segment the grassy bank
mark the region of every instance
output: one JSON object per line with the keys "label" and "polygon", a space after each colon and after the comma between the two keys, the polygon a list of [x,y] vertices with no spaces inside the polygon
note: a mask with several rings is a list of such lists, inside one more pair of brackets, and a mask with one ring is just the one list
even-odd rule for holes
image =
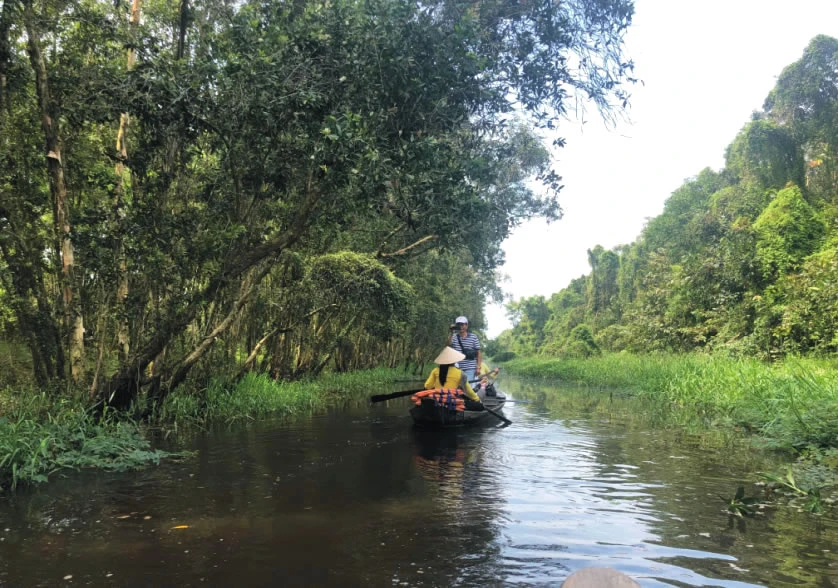
{"label": "grassy bank", "polygon": [[747,359],[734,359],[701,355],[637,355],[613,354],[589,359],[568,360],[548,359],[516,359],[503,364],[507,373],[531,377],[546,378],[597,387],[622,390],[658,402],[664,402],[680,410],[700,412],[713,424],[739,427],[761,435],[775,447],[800,451],[815,449],[827,458],[838,455],[838,363],[834,360],[797,359],[775,364],[769,364]]}
{"label": "grassy bank", "polygon": [[348,400],[365,398],[384,389],[389,390],[395,381],[406,378],[401,370],[377,369],[341,374],[327,374],[313,380],[290,382],[276,381],[264,374],[250,373],[237,382],[214,380],[205,389],[195,393],[183,393],[171,395],[165,402],[159,417],[160,421],[175,426],[212,423],[224,423],[268,417],[287,417],[320,411],[328,407]]}
{"label": "grassy bank", "polygon": [[[152,448],[148,440],[147,426],[124,415],[107,414],[102,418],[95,418],[88,413],[82,397],[57,397],[36,391],[5,388],[0,394],[0,493],[20,486],[48,481],[50,475],[64,470],[92,468],[120,471],[156,464],[162,459],[173,455]],[[324,376],[316,380],[290,383],[278,382],[263,375],[251,374],[234,383],[214,380],[204,389],[191,392],[184,388],[169,396],[152,422],[165,428],[181,429],[215,423],[229,423],[272,416],[285,417],[316,412],[343,401],[364,398],[405,377],[399,370],[372,370],[356,373]]]}

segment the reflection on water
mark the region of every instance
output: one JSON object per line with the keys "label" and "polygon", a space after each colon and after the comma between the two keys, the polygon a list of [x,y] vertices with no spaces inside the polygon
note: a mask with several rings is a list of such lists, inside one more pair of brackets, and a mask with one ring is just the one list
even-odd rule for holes
{"label": "reflection on water", "polygon": [[557,390],[509,380],[504,389],[511,394],[543,399],[531,404],[506,405],[513,426],[438,432],[413,429],[406,399],[372,407],[359,405],[289,424],[267,423],[204,435],[195,441],[196,459],[131,474],[76,473],[41,489],[0,501],[0,585],[188,586],[236,584],[250,586],[448,586],[559,585],[568,574],[587,565],[611,566],[632,576],[645,586],[833,586],[838,584],[838,526],[834,512],[818,518],[783,506],[744,521],[726,516],[720,495],[731,495],[742,482],[770,465],[767,457],[731,444],[674,431],[655,430],[630,416],[631,401],[600,402],[602,397]]}

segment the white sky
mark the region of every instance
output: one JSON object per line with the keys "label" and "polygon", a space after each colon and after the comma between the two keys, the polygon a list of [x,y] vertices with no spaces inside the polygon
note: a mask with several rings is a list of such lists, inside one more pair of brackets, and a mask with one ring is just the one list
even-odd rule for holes
{"label": "white sky", "polygon": [[[510,278],[501,286],[515,299],[539,295],[548,296],[566,287],[571,280],[589,272],[586,251],[598,244],[608,249],[635,241],[647,220],[661,213],[665,199],[687,179],[707,167],[718,170],[724,166],[724,151],[755,110],[759,110],[783,68],[799,59],[811,39],[819,33],[838,37],[838,0],[636,0],[635,18],[626,39],[626,55],[635,61],[635,75],[646,83],[631,88],[630,122],[619,123],[615,129],[607,129],[595,111],[587,112],[588,123],[566,122],[558,133],[567,139],[567,146],[555,151],[556,165],[564,186],[559,198],[565,213],[563,218],[549,226],[540,220],[524,224],[504,243],[506,263],[500,270]],[[492,338],[511,326],[501,304],[486,307],[487,335]]]}

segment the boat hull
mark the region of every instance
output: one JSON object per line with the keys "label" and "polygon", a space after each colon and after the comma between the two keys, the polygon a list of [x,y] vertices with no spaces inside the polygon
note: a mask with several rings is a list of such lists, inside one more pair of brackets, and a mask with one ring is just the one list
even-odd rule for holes
{"label": "boat hull", "polygon": [[[432,428],[448,428],[469,426],[484,422],[488,419],[493,420],[498,418],[487,411],[473,411],[469,410],[459,411],[450,409],[443,405],[436,405],[432,399],[423,399],[422,403],[410,409],[410,414],[416,426]],[[482,401],[485,407],[497,412],[502,409],[507,399],[501,392],[495,395],[485,397]]]}

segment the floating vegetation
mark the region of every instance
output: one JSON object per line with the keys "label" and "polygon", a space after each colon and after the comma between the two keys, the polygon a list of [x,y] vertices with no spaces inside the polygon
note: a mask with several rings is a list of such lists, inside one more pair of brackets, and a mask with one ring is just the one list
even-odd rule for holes
{"label": "floating vegetation", "polygon": [[727,512],[736,516],[741,517],[744,515],[750,516],[754,515],[761,500],[755,497],[746,497],[745,494],[744,486],[739,486],[733,498],[727,499],[721,496],[720,497],[727,505]]}
{"label": "floating vegetation", "polygon": [[140,425],[131,420],[118,420],[109,414],[97,419],[77,407],[65,407],[54,414],[49,414],[44,418],[31,412],[19,411],[0,419],[0,492],[14,490],[19,484],[34,484],[46,482],[51,474],[66,469],[98,468],[113,471],[125,471],[159,463],[162,458],[174,455],[151,447]]}
{"label": "floating vegetation", "polygon": [[770,483],[766,487],[771,493],[776,492],[787,494],[791,497],[792,501],[803,499],[804,501],[802,508],[807,511],[813,513],[822,513],[824,510],[824,501],[821,496],[821,491],[828,487],[828,485],[818,486],[807,486],[801,487],[795,479],[792,469],[790,467],[784,476],[773,473],[763,473],[759,476]]}

